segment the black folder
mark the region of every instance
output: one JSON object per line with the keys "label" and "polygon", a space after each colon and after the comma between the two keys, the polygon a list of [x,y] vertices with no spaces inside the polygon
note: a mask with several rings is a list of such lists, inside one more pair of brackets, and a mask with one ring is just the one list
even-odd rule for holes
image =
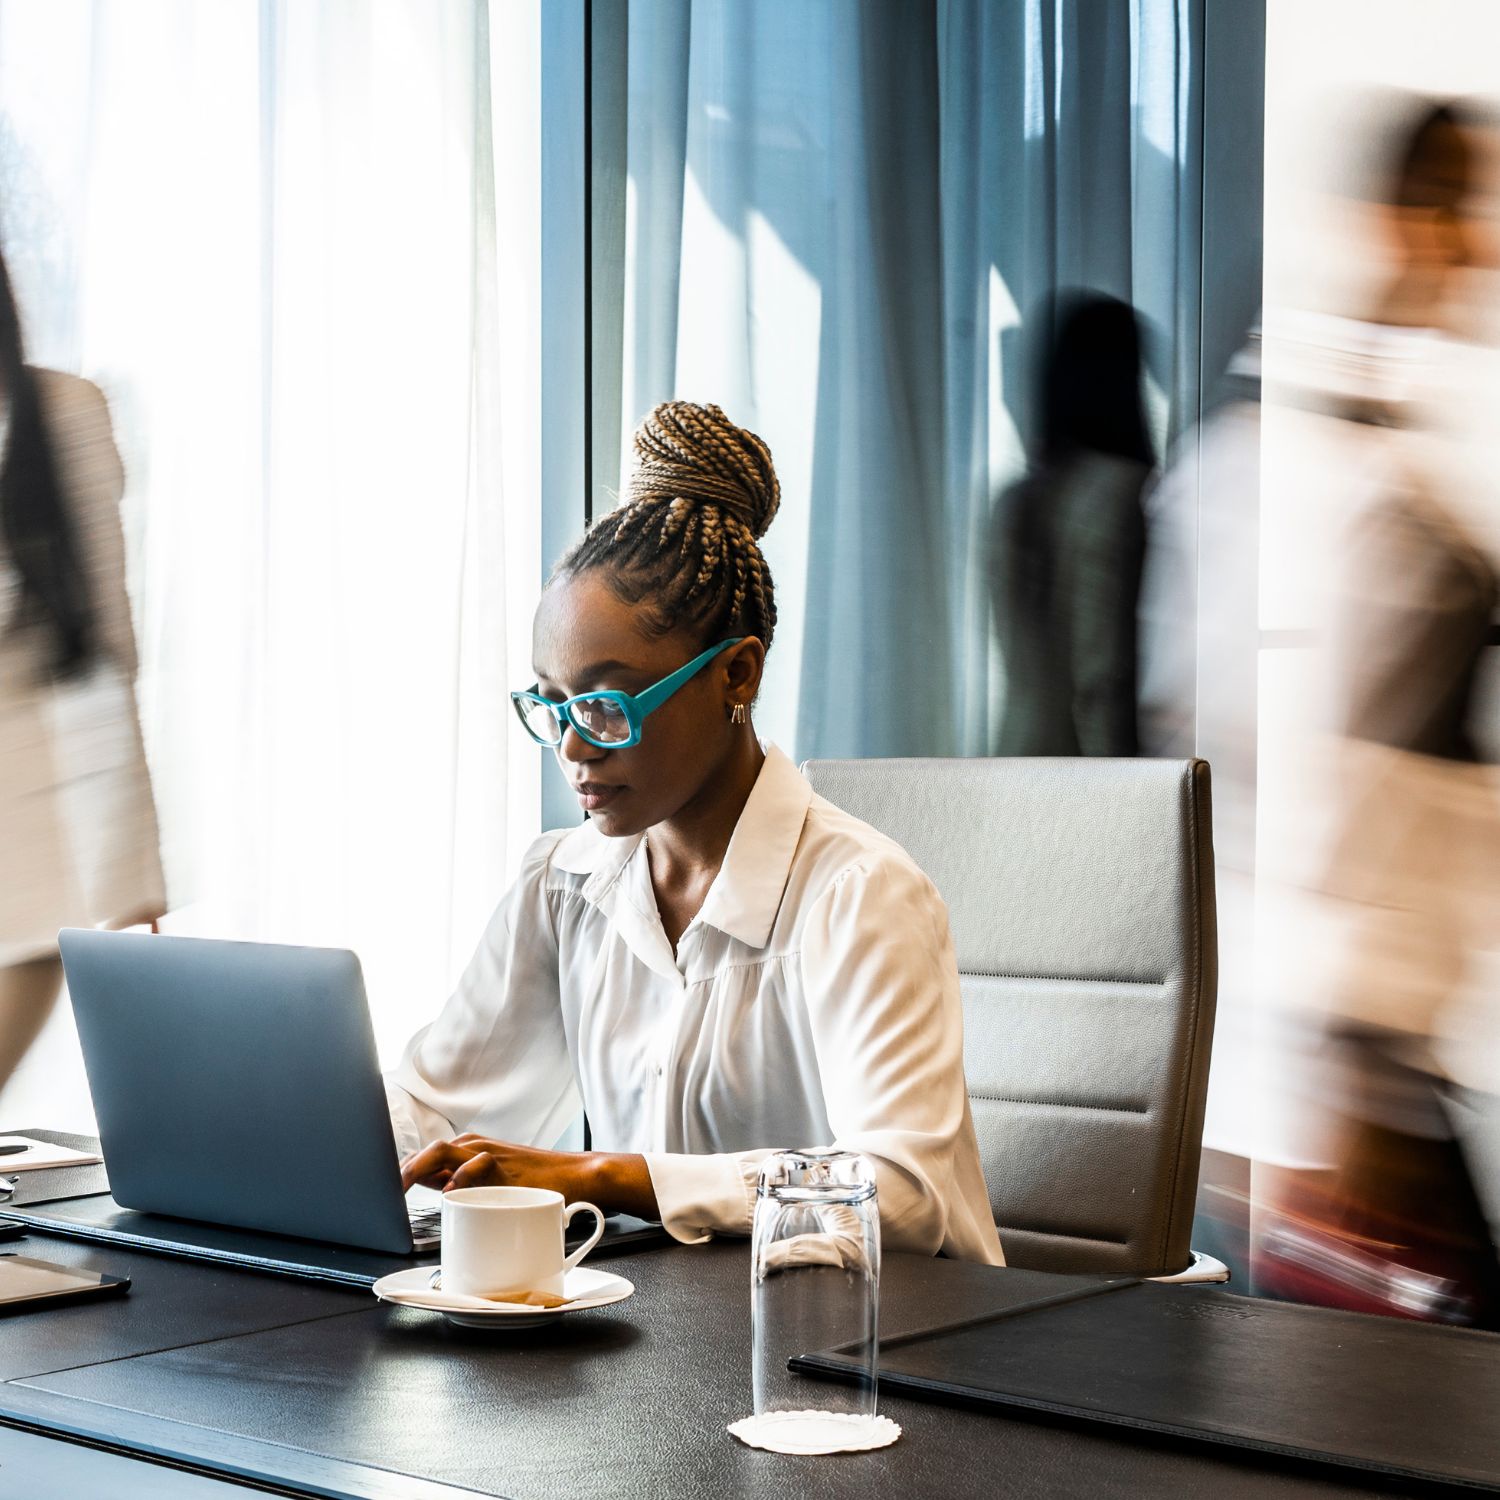
{"label": "black folder", "polygon": [[[1416,1480],[1500,1492],[1500,1335],[1239,1296],[1206,1286],[1141,1283],[1109,1287],[1111,1294],[1039,1299],[962,1324],[906,1331],[881,1345],[881,1387],[936,1400],[1030,1410]],[[793,1369],[837,1378],[851,1370],[854,1361],[835,1350],[796,1357]]]}

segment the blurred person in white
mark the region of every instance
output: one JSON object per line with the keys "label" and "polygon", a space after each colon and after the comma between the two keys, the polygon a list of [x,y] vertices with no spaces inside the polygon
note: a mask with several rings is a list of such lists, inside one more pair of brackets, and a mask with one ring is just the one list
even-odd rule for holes
{"label": "blurred person in white", "polygon": [[1477,682],[1496,612],[1500,558],[1500,353],[1494,344],[1498,234],[1493,216],[1495,131],[1491,117],[1470,105],[1385,100],[1367,128],[1379,134],[1357,175],[1370,254],[1390,268],[1366,318],[1308,317],[1287,327],[1296,340],[1285,397],[1306,417],[1300,435],[1307,482],[1334,495],[1338,527],[1330,570],[1321,736],[1309,742],[1333,814],[1308,876],[1306,941],[1293,955],[1304,1016],[1303,1104],[1323,1114],[1327,1173],[1290,1176],[1271,1192],[1257,1256],[1256,1287],[1274,1293],[1401,1315],[1500,1327],[1500,1276],[1464,1130],[1497,1082],[1481,1045],[1494,1036],[1500,995],[1484,991],[1486,956],[1500,947],[1500,807],[1495,768],[1483,757]]}
{"label": "blurred person in white", "polygon": [[4,261],[0,258],[0,1088],[9,1078],[52,1011],[62,980],[56,937],[60,926],[124,926],[153,921],[166,910],[156,816],[134,695],[136,653],[126,582],[120,509],[124,476],[103,394],[91,382],[25,364],[19,314]]}
{"label": "blurred person in white", "polygon": [[[387,1088],[406,1180],[444,1189],[490,1183],[548,1187],[606,1210],[660,1219],[679,1241],[750,1230],[760,1162],[774,1149],[837,1145],[866,1154],[875,1169],[886,1246],[998,1264],[1003,1260],[983,1178],[964,1077],[959,979],[945,905],[929,881],[897,844],[821,799],[782,751],[759,741],[750,717],[777,617],[771,577],[758,542],[778,509],[780,489],[766,444],[713,407],[677,401],[656,408],[635,435],[638,463],[622,506],[600,518],[556,567],[535,616],[533,688],[511,695],[528,733],[554,751],[591,821],[545,834],[533,845],[447,1007],[411,1041]],[[582,1103],[592,1127],[592,1151],[551,1151]],[[881,671],[875,658],[847,664],[856,675]]]}
{"label": "blurred person in white", "polygon": [[1005,672],[1004,710],[996,754],[1008,756],[1133,756],[1138,752],[1137,615],[1146,539],[1141,497],[1156,463],[1142,402],[1140,337],[1135,312],[1113,296],[1074,291],[1061,294],[1033,319],[1046,343],[1037,381],[1039,428],[1027,474],[998,497],[991,518],[988,565],[992,612]]}

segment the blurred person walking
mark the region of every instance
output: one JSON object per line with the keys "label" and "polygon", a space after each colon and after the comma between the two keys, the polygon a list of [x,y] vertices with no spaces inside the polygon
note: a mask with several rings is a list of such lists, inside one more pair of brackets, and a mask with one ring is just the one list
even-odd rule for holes
{"label": "blurred person walking", "polygon": [[120,507],[124,478],[104,398],[95,385],[72,375],[29,367],[24,361],[20,320],[7,269],[0,258],[0,1089],[9,1078],[48,1018],[62,984],[55,934],[61,926],[125,926],[154,920],[166,910],[156,817],[134,694],[136,651],[127,593]]}
{"label": "blurred person walking", "polygon": [[1459,1123],[1476,1096],[1463,1083],[1493,1094],[1493,1079],[1472,1073],[1476,1024],[1492,1030],[1498,995],[1483,996],[1476,1016],[1471,987],[1500,931],[1500,801],[1493,767],[1482,763],[1477,682],[1499,595],[1494,420],[1499,355],[1483,336],[1493,311],[1494,233],[1484,219],[1486,161],[1494,131],[1461,105],[1420,105],[1392,135],[1378,182],[1366,184],[1373,255],[1383,246],[1394,264],[1366,321],[1321,317],[1298,329],[1300,372],[1290,399],[1308,415],[1308,457],[1314,483],[1338,491],[1343,521],[1329,615],[1324,720],[1333,733],[1324,784],[1337,790],[1332,829],[1307,901],[1313,935],[1305,951],[1306,1006],[1301,1085],[1325,1123],[1327,1172],[1286,1175],[1264,1204],[1256,1271],[1257,1290],[1364,1310],[1489,1327],[1500,1327],[1500,1271]]}
{"label": "blurred person walking", "polygon": [[1004,707],[996,754],[1010,756],[1134,756],[1137,752],[1137,613],[1145,548],[1142,495],[1156,462],[1142,404],[1140,336],[1134,311],[1117,299],[1093,293],[1071,293],[1061,299],[1039,380],[1040,430],[1028,473],[1000,496],[992,512],[988,564],[993,617],[1006,675]]}

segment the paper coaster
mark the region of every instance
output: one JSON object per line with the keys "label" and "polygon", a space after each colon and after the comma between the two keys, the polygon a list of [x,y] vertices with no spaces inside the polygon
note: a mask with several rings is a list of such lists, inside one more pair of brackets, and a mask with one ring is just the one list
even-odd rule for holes
{"label": "paper coaster", "polygon": [[781,1453],[807,1455],[865,1451],[890,1446],[901,1436],[902,1428],[886,1417],[834,1413],[824,1411],[770,1412],[730,1423],[727,1430],[749,1446]]}

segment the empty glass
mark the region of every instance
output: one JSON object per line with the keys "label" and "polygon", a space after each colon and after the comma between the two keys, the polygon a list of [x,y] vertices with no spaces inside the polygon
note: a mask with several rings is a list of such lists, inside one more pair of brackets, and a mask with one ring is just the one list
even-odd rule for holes
{"label": "empty glass", "polygon": [[[866,1157],[834,1148],[777,1153],[762,1164],[753,1223],[752,1294],[754,1413],[762,1429],[769,1420],[801,1451],[829,1451],[855,1441],[875,1418],[877,1393],[880,1232],[874,1173]],[[848,1383],[814,1380],[787,1370],[790,1357],[836,1346],[851,1359],[853,1379]]]}

